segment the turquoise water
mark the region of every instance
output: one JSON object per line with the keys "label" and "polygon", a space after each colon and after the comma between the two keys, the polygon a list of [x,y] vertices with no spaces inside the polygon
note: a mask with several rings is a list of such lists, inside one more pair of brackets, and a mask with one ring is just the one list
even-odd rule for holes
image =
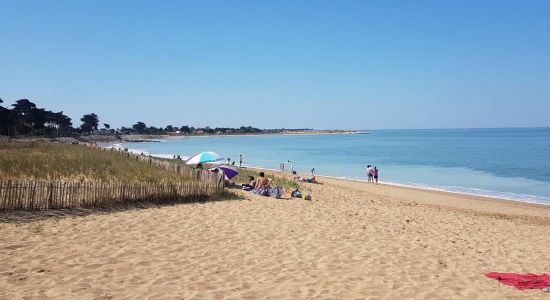
{"label": "turquoise water", "polygon": [[463,129],[441,130],[374,130],[370,134],[291,136],[276,135],[270,136],[243,136],[197,137],[156,142],[124,144],[128,148],[153,154],[177,154],[189,156],[202,151],[215,151],[238,162],[239,154],[244,156],[244,164],[278,169],[281,162],[290,160],[295,170],[306,173],[315,166],[317,174],[358,179],[366,179],[366,164],[376,165],[379,169],[381,181],[414,186],[518,200],[550,204],[550,130],[545,128],[524,128],[520,129]]}

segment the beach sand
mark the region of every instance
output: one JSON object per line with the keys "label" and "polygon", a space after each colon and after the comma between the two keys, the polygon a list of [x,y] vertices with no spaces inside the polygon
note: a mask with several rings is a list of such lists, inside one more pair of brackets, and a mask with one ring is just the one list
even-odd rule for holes
{"label": "beach sand", "polygon": [[0,299],[341,299],[550,299],[550,295],[539,290],[519,291],[482,275],[487,272],[550,272],[550,207],[431,191],[322,178],[323,185],[302,185],[313,195],[313,201],[299,200],[278,200],[256,196],[238,191],[246,199],[193,204],[188,204],[43,220],[24,223],[0,223]]}

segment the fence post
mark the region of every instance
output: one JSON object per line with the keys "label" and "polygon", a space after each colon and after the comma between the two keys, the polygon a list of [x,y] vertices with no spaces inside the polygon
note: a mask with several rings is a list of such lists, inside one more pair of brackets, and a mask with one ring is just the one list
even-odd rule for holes
{"label": "fence post", "polygon": [[51,206],[53,195],[53,191],[54,183],[52,182],[51,181],[48,187],[48,198],[47,202],[46,209],[49,209]]}
{"label": "fence post", "polygon": [[[37,183],[38,182],[34,181],[32,183],[33,186],[30,195],[30,208],[31,210],[35,210],[36,208],[35,204],[36,190]],[[29,187],[30,189],[30,186]]]}

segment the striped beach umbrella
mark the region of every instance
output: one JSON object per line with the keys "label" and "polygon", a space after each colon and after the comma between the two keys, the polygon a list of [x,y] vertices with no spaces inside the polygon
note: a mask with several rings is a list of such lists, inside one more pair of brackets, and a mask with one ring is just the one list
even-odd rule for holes
{"label": "striped beach umbrella", "polygon": [[218,166],[210,168],[209,170],[213,170],[217,169],[219,171],[224,173],[226,180],[230,180],[236,176],[237,174],[238,176],[238,171],[235,169],[231,167],[223,165],[219,166]]}
{"label": "striped beach umbrella", "polygon": [[215,152],[207,151],[208,152],[203,152],[196,155],[188,159],[186,162],[187,165],[194,165],[208,163],[213,163],[218,162],[224,160],[224,158],[219,154]]}

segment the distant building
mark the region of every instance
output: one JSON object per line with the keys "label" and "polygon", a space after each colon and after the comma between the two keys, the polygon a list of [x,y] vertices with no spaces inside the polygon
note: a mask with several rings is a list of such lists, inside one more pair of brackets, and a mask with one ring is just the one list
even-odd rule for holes
{"label": "distant building", "polygon": [[167,132],[167,136],[168,135],[172,136],[181,135],[181,131],[178,130],[178,131]]}

